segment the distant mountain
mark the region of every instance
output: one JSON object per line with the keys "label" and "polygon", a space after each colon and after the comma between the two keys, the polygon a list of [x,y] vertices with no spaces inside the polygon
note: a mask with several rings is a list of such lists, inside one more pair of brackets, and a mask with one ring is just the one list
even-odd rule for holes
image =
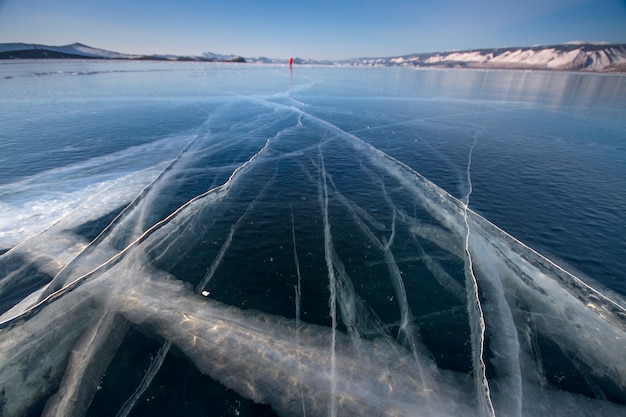
{"label": "distant mountain", "polygon": [[129,60],[149,60],[172,61],[198,61],[213,62],[217,61],[224,62],[245,62],[245,58],[232,55],[229,59],[221,59],[216,57],[206,56],[151,55],[139,55],[125,54],[92,47],[78,43],[62,46],[52,46],[36,44],[14,43],[5,43],[0,45],[0,59],[106,59]]}
{"label": "distant mountain", "polygon": [[608,44],[571,43],[567,44],[544,46],[496,48],[446,52],[424,53],[382,58],[363,58],[341,61],[342,64],[353,65],[378,66],[440,67],[453,68],[488,68],[511,69],[524,69],[600,71],[605,72],[615,71],[626,72],[626,44]]}
{"label": "distant mountain", "polygon": [[[494,48],[444,52],[421,53],[391,57],[371,58],[361,58],[338,61],[320,61],[298,58],[293,59],[294,64],[366,66],[444,67],[449,68],[539,69],[546,70],[588,71],[603,72],[626,72],[626,44],[596,44],[581,42],[546,46]],[[13,43],[0,44],[0,59],[101,59],[222,62],[244,62],[260,64],[287,64],[288,60],[263,57],[244,58],[236,55],[224,55],[211,52],[206,52],[199,56],[157,55],[135,55],[119,53],[91,47],[78,43],[62,46],[51,46],[35,44]]]}
{"label": "distant mountain", "polygon": [[[246,62],[250,63],[267,64],[288,64],[290,58],[279,58],[257,57],[246,57]],[[329,60],[314,60],[297,57],[293,59],[293,64],[298,65],[334,65],[338,62]]]}
{"label": "distant mountain", "polygon": [[211,52],[206,52],[202,54],[202,58],[203,58],[210,61],[227,62],[245,62],[248,60],[246,60],[242,57],[235,55],[224,55],[218,54]]}
{"label": "distant mountain", "polygon": [[91,47],[78,43],[62,46],[51,46],[35,44],[15,43],[0,44],[0,59],[38,59],[42,58],[55,59],[61,58],[66,59],[73,59],[77,58],[84,59],[132,59],[139,58],[139,56],[119,53]]}

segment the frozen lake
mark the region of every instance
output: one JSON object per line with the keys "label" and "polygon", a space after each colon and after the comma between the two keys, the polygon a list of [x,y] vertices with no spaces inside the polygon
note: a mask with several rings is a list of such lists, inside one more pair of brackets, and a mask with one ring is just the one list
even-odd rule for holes
{"label": "frozen lake", "polygon": [[626,257],[624,208],[626,204],[626,76],[532,71],[416,70],[400,68],[296,67],[154,62],[0,62],[0,403],[0,415],[117,416],[242,416],[443,415],[518,416],[623,415],[626,411]]}

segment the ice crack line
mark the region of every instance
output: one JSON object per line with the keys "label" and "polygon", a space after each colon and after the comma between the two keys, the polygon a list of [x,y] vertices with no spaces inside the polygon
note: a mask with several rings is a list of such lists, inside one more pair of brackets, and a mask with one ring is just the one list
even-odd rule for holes
{"label": "ice crack line", "polygon": [[293,206],[291,206],[291,214],[292,234],[294,258],[297,275],[297,285],[295,289],[296,293],[296,338],[298,349],[298,375],[301,399],[302,401],[302,409],[303,417],[306,417],[306,412],[302,380],[302,368],[300,346],[300,321],[301,299],[301,276],[299,263],[296,245],[295,226],[293,211]]}
{"label": "ice crack line", "polygon": [[328,188],[326,179],[327,175],[322,152],[320,146],[321,173],[320,171],[319,197],[322,210],[324,229],[324,245],[326,262],[329,275],[329,282],[330,296],[329,303],[332,329],[331,350],[330,367],[331,393],[330,416],[337,417],[337,407],[336,388],[337,384],[336,373],[336,332],[337,324],[336,301],[336,279],[335,272],[332,260],[332,255],[334,251],[328,213]]}
{"label": "ice crack line", "polygon": [[486,374],[486,368],[484,360],[485,328],[486,329],[483,311],[479,296],[478,283],[474,271],[471,253],[469,248],[470,232],[471,232],[468,219],[468,208],[470,199],[473,189],[471,178],[471,167],[473,150],[477,142],[477,136],[475,136],[469,151],[467,169],[468,190],[463,207],[464,211],[463,216],[466,229],[465,242],[465,251],[468,263],[467,267],[468,277],[471,281],[469,284],[471,287],[467,294],[468,302],[468,312],[471,319],[475,314],[479,327],[479,340],[477,344],[473,334],[472,341],[472,345],[474,353],[474,367],[475,377],[481,388],[477,387],[479,398],[480,415],[496,416],[491,399],[490,389]]}
{"label": "ice crack line", "polygon": [[172,342],[169,340],[165,340],[156,356],[151,363],[140,384],[129,399],[124,404],[115,417],[127,417],[134,407],[136,403],[150,385],[161,367],[171,347]]}

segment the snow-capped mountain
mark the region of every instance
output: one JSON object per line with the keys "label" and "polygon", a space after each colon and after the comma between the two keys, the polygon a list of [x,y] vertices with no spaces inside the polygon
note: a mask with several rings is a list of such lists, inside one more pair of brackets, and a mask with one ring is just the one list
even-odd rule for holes
{"label": "snow-capped mountain", "polygon": [[591,71],[626,71],[626,44],[605,44],[572,43],[568,44],[545,46],[500,48],[416,54],[383,58],[362,58],[343,61],[344,64],[355,65],[380,66],[450,67],[491,68],[526,69],[576,70]]}
{"label": "snow-capped mountain", "polygon": [[[272,58],[261,56],[255,57],[245,57],[247,63],[262,64],[288,65],[289,61],[289,58]],[[334,65],[338,63],[336,61],[326,60],[317,60],[298,57],[292,57],[292,63],[295,65]]]}
{"label": "snow-capped mountain", "polygon": [[236,55],[231,55],[233,54],[226,55],[210,52],[205,52],[201,54],[204,58],[215,61],[229,61],[238,58],[238,56]]}

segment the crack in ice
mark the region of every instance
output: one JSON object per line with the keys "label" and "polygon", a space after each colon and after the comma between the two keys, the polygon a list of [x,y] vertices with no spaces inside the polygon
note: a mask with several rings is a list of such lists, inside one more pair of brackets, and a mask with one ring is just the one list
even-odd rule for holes
{"label": "crack in ice", "polygon": [[[468,275],[468,289],[467,293],[468,301],[468,312],[470,317],[477,316],[478,326],[478,341],[472,336],[472,348],[475,352],[474,355],[474,367],[475,377],[479,386],[477,386],[480,407],[482,415],[495,416],[495,411],[491,399],[489,383],[486,374],[486,366],[484,360],[484,353],[485,335],[486,327],[479,292],[478,283],[474,271],[472,257],[470,249],[470,228],[468,220],[468,208],[470,199],[473,189],[471,178],[471,172],[472,154],[477,141],[477,134],[469,150],[467,169],[467,176],[468,190],[464,202],[463,217],[466,229],[465,240],[465,249],[467,262],[466,271]],[[472,333],[476,332],[475,325],[476,321],[472,320],[470,326]]]}
{"label": "crack in ice", "polygon": [[292,236],[294,260],[296,268],[297,278],[297,284],[295,287],[295,306],[296,328],[296,342],[298,349],[298,376],[301,400],[302,402],[302,411],[303,417],[306,417],[306,407],[304,397],[302,378],[302,365],[300,341],[301,311],[301,279],[300,264],[299,262],[296,244],[295,225],[293,211],[293,207],[291,204],[291,216]]}
{"label": "crack in ice", "polygon": [[337,413],[337,400],[336,353],[337,312],[336,311],[336,277],[332,257],[332,253],[334,252],[332,240],[331,229],[328,216],[328,189],[326,177],[327,176],[321,145],[319,150],[321,168],[319,184],[319,198],[322,209],[324,232],[324,241],[325,257],[329,280],[329,287],[330,293],[329,302],[332,334],[331,339],[331,358],[330,362],[331,394],[331,398],[330,413],[331,417],[336,417]]}

